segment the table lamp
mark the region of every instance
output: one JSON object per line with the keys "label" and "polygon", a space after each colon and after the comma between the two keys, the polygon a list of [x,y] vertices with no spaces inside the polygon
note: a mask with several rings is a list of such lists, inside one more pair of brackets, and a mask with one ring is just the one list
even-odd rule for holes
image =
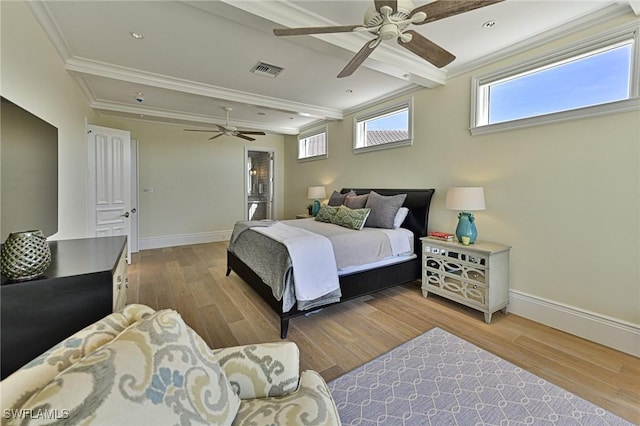
{"label": "table lamp", "polygon": [[458,241],[464,244],[473,244],[477,237],[477,229],[475,223],[475,219],[471,211],[481,210],[485,210],[485,205],[484,192],[482,187],[453,187],[448,189],[447,193],[445,206],[447,209],[460,211],[458,216],[459,220],[455,233]]}
{"label": "table lamp", "polygon": [[326,198],[326,190],[324,186],[314,186],[308,188],[308,199],[314,199],[312,210],[312,216],[316,216],[320,208],[320,199]]}

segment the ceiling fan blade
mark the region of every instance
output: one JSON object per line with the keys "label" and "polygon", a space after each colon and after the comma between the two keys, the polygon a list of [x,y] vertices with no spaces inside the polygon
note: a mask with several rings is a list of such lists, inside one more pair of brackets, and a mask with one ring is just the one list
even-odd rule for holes
{"label": "ceiling fan blade", "polygon": [[266,135],[266,133],[261,131],[238,131],[238,133],[246,135]]}
{"label": "ceiling fan blade", "polygon": [[192,129],[183,129],[183,131],[201,132],[217,132],[218,130],[211,129],[211,130]]}
{"label": "ceiling fan blade", "polygon": [[415,31],[409,30],[404,32],[404,34],[410,34],[412,37],[409,42],[405,42],[398,38],[398,44],[424,59],[439,68],[446,66],[454,60],[455,56],[441,47],[427,39]]}
{"label": "ceiling fan blade", "polygon": [[352,75],[355,71],[373,51],[380,44],[378,39],[367,42],[361,49],[351,60],[345,67],[338,75],[337,77],[340,78],[346,77]]}
{"label": "ceiling fan blade", "polygon": [[375,7],[378,12],[382,13],[381,9],[383,6],[387,6],[391,8],[392,9],[392,13],[397,11],[397,0],[374,0]]}
{"label": "ceiling fan blade", "polygon": [[220,134],[214,136],[208,139],[208,140],[212,140],[222,136],[224,135],[224,133],[220,133]]}
{"label": "ceiling fan blade", "polygon": [[348,25],[344,26],[336,26],[316,27],[294,28],[277,28],[272,31],[277,36],[289,36],[302,35],[319,34],[330,33],[351,32],[356,28],[360,28],[364,25]]}
{"label": "ceiling fan blade", "polygon": [[223,126],[218,124],[214,124],[218,127],[219,130],[218,131],[222,132],[226,132],[226,128]]}
{"label": "ceiling fan blade", "polygon": [[255,141],[256,139],[246,136],[240,133],[235,133],[234,136],[250,141]]}
{"label": "ceiling fan blade", "polygon": [[427,16],[425,20],[413,24],[420,25],[424,24],[452,16],[489,5],[504,1],[505,0],[437,0],[414,9],[411,13],[410,18],[419,12],[423,12]]}

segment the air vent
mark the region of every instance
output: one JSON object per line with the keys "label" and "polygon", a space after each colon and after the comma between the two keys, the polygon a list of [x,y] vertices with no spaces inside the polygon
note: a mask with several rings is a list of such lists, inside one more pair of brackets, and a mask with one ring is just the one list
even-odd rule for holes
{"label": "air vent", "polygon": [[273,65],[261,62],[257,63],[251,70],[251,72],[257,75],[263,76],[265,77],[274,78],[285,69],[284,68]]}

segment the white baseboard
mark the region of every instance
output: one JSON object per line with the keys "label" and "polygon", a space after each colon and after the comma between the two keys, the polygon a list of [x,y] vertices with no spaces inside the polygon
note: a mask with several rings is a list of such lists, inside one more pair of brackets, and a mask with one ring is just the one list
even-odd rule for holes
{"label": "white baseboard", "polygon": [[515,290],[510,290],[508,311],[515,314],[552,327],[569,333],[604,345],[635,356],[640,356],[640,325],[605,316],[554,301],[531,295]]}
{"label": "white baseboard", "polygon": [[196,244],[215,242],[229,240],[232,232],[231,230],[226,230],[224,231],[219,231],[199,233],[190,234],[174,235],[145,238],[139,238],[139,250],[153,249],[178,246]]}

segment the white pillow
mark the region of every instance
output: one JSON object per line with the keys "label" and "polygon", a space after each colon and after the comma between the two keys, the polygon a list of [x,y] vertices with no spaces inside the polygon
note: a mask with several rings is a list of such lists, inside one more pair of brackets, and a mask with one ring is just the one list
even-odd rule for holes
{"label": "white pillow", "polygon": [[393,228],[395,229],[400,228],[402,224],[408,215],[409,209],[405,207],[401,207],[396,214],[394,219]]}

